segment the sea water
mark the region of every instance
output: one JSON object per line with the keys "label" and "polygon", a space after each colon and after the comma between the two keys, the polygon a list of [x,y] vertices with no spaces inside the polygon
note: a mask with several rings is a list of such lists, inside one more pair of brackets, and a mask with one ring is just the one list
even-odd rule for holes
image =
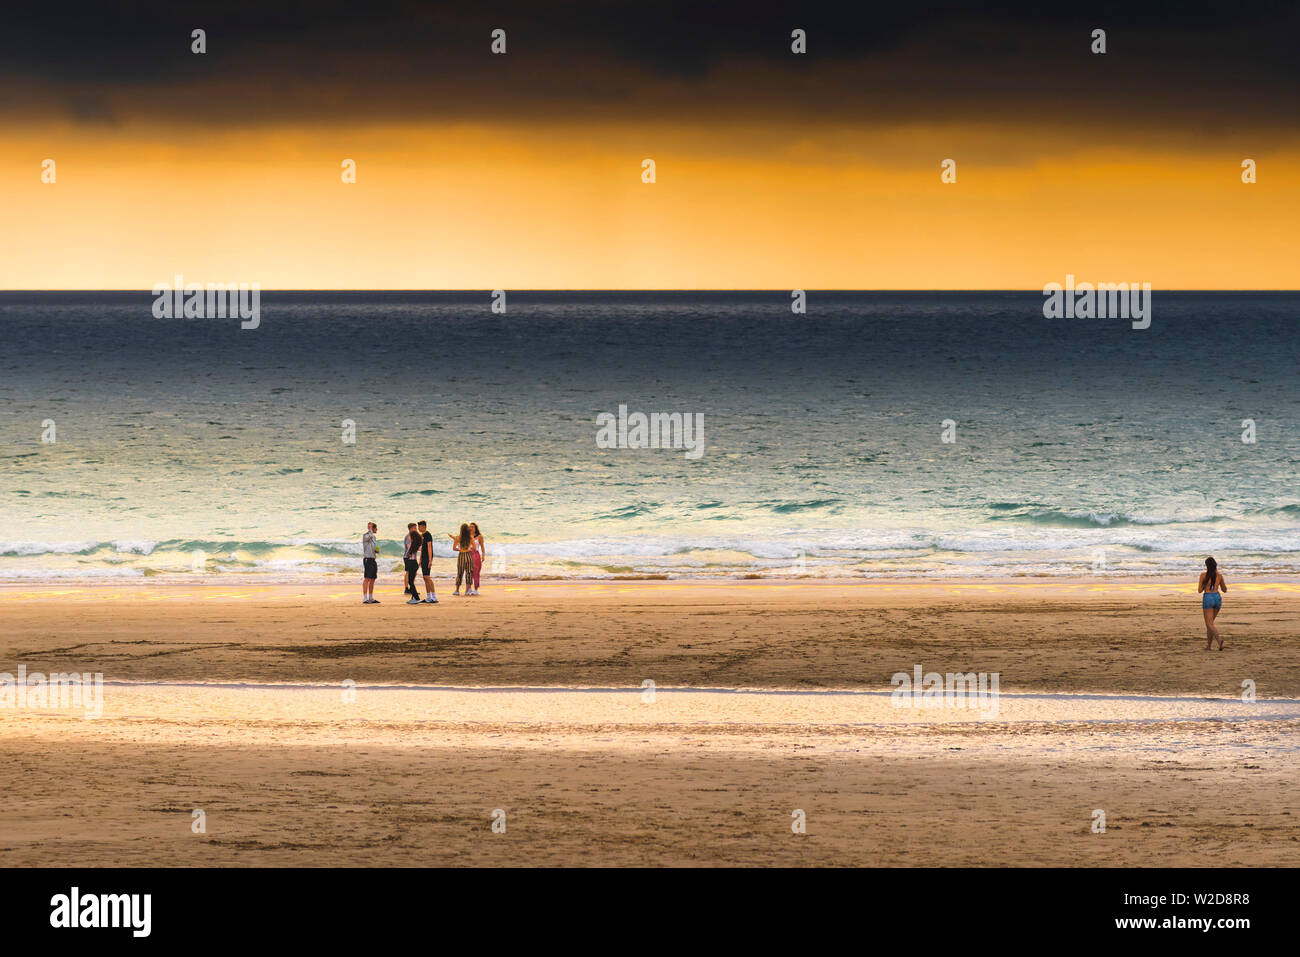
{"label": "sea water", "polygon": [[[191,579],[201,575],[265,581],[357,577],[365,522],[380,525],[381,569],[394,570],[407,521],[428,520],[446,572],[454,566],[447,533],[476,520],[487,542],[486,578],[786,577],[841,578],[1195,575],[1210,553],[1229,576],[1300,574],[1300,293],[1154,293],[1149,329],[1118,319],[1045,319],[1040,293],[808,293],[807,314],[793,314],[789,292],[631,293],[507,292],[505,313],[493,312],[490,293],[262,293],[259,327],[242,330],[238,319],[154,319],[148,293],[0,293],[0,580]],[[621,410],[688,417],[701,424],[701,451],[597,441],[600,420]]]}

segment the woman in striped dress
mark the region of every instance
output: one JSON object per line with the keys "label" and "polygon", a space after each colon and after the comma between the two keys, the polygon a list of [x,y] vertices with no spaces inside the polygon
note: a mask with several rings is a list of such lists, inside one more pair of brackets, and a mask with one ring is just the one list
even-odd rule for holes
{"label": "woman in striped dress", "polygon": [[459,535],[449,533],[449,537],[453,540],[453,549],[458,553],[456,585],[453,595],[459,596],[462,579],[466,584],[466,595],[473,595],[473,571],[472,554],[475,549],[469,525],[463,523],[460,527]]}

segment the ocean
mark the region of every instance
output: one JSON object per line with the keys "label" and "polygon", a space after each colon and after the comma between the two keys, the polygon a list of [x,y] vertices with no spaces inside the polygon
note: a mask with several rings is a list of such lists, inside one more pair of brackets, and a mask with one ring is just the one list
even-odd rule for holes
{"label": "ocean", "polygon": [[[395,575],[406,522],[427,519],[435,535],[441,578],[455,570],[447,533],[476,520],[487,542],[485,581],[526,578],[980,578],[1196,576],[1206,554],[1215,555],[1227,577],[1300,575],[1300,324],[1300,293],[1184,293],[1155,291],[1149,329],[1118,319],[1044,319],[1041,293],[808,293],[808,314],[792,314],[789,292],[508,292],[505,314],[492,313],[490,293],[262,293],[260,326],[244,330],[236,319],[155,319],[150,293],[0,293],[0,581],[193,580],[296,581],[359,578],[361,534],[370,519],[380,526],[382,572]],[[624,413],[678,413],[701,425],[700,449],[601,447],[597,418]]]}

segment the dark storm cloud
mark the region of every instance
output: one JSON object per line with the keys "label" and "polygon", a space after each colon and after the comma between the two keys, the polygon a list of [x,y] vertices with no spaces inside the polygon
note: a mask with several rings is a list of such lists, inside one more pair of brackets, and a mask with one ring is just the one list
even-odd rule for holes
{"label": "dark storm cloud", "polygon": [[[318,1],[277,5],[237,1],[177,8],[173,3],[9,5],[0,16],[0,113],[11,119],[69,119],[80,122],[183,121],[224,124],[468,120],[688,121],[829,119],[852,123],[969,121],[1027,123],[1075,117],[1149,126],[1257,126],[1288,134],[1296,129],[1298,75],[1294,50],[1300,6],[1291,2],[1244,5],[1103,3],[1060,13],[1035,2],[999,6],[900,2],[876,11],[868,5],[642,2],[514,2],[481,5]],[[498,26],[508,31],[509,55],[489,55],[489,31]],[[1092,28],[1107,29],[1109,52],[1103,57],[1088,52]],[[808,30],[809,54],[790,54],[790,30]],[[190,54],[190,31],[207,30],[208,54]]]}

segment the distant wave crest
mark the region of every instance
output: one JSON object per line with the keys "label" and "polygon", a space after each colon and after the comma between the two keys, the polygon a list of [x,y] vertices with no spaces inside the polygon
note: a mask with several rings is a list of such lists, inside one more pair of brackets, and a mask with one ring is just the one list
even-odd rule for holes
{"label": "distant wave crest", "polygon": [[1068,509],[1043,506],[1036,504],[994,503],[988,507],[994,514],[989,517],[993,521],[1018,522],[1033,525],[1070,528],[1118,528],[1134,526],[1209,523],[1218,521],[1223,517],[1209,512],[1169,513],[1157,513],[1149,514],[1097,509]]}

